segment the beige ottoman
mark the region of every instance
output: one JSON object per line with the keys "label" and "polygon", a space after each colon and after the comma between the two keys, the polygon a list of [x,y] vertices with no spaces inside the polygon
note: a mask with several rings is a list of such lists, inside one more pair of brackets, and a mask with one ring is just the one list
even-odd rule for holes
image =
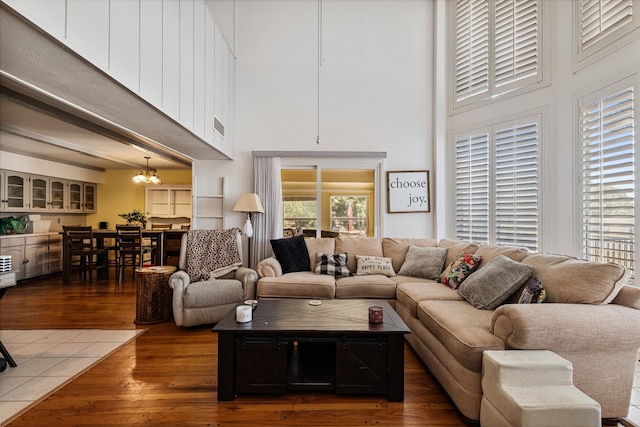
{"label": "beige ottoman", "polygon": [[508,351],[484,351],[483,356],[482,384],[483,396],[481,403],[480,420],[482,427],[572,427],[601,427],[601,412],[600,405],[573,385],[573,368],[571,363],[553,352],[544,350],[510,350]]}

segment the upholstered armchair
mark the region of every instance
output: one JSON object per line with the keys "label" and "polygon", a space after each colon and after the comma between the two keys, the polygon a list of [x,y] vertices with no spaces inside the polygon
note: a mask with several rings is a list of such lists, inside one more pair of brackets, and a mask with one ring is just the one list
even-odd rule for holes
{"label": "upholstered armchair", "polygon": [[172,299],[174,319],[178,326],[191,326],[216,323],[237,305],[248,299],[255,299],[257,276],[256,271],[242,266],[242,243],[240,230],[236,228],[225,230],[191,230],[182,236],[179,260],[179,269],[169,277],[169,286],[174,290]]}

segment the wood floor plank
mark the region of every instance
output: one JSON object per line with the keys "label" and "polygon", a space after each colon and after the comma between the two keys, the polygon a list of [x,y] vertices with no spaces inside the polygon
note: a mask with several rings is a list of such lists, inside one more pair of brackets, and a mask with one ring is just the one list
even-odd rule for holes
{"label": "wood floor plank", "polygon": [[241,396],[231,402],[217,402],[217,335],[211,332],[211,325],[188,328],[178,327],[172,322],[144,326],[135,324],[135,284],[129,277],[120,286],[113,280],[88,283],[78,281],[63,285],[61,276],[53,276],[24,282],[9,290],[0,303],[0,329],[88,328],[117,329],[146,328],[145,332],[8,424],[7,427],[116,426],[144,424],[155,426],[363,426],[465,426],[463,420],[448,397],[409,346],[405,343],[405,402],[389,402],[381,396],[341,396],[331,393],[310,392],[281,395],[261,395]]}

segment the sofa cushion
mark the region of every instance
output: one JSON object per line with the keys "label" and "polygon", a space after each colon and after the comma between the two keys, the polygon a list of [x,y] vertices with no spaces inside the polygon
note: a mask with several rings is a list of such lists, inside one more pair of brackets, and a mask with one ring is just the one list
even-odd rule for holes
{"label": "sofa cushion", "polygon": [[448,248],[447,257],[445,261],[445,265],[450,265],[457,257],[461,253],[465,253],[474,254],[478,250],[479,246],[478,244],[443,238],[439,241],[437,246],[439,247]]}
{"label": "sofa cushion", "polygon": [[394,271],[398,272],[403,264],[409,246],[426,247],[436,247],[437,243],[437,240],[424,238],[425,239],[415,238],[382,238],[382,248],[385,257],[391,257]]}
{"label": "sofa cushion", "polygon": [[474,254],[464,253],[460,253],[444,270],[438,278],[439,282],[446,284],[453,289],[457,289],[460,285],[469,275],[475,271],[480,263],[482,258]]}
{"label": "sofa cushion", "polygon": [[295,272],[278,277],[264,277],[259,280],[257,286],[257,297],[262,298],[316,298],[331,299],[335,297],[335,277],[326,275],[317,275],[313,272]]}
{"label": "sofa cushion", "polygon": [[357,276],[336,278],[335,298],[375,298],[394,299],[396,295],[396,284],[389,277],[382,275],[369,275],[365,276]]}
{"label": "sofa cushion", "polygon": [[[404,282],[397,285],[396,298],[398,304],[403,306],[413,317],[417,318],[417,307],[419,302],[427,300],[438,301],[436,300],[447,301],[464,301],[457,291],[434,281],[426,281],[423,279],[413,279],[422,281]],[[397,276],[393,279],[397,284],[397,279],[407,277],[405,276]]]}
{"label": "sofa cushion", "polygon": [[475,254],[482,257],[482,261],[478,267],[478,269],[482,269],[486,265],[493,259],[500,255],[503,255],[515,261],[522,261],[529,253],[526,248],[510,246],[487,244],[479,247]]}
{"label": "sofa cushion", "polygon": [[296,236],[291,238],[273,239],[270,241],[275,257],[281,263],[283,275],[290,272],[306,271],[310,271],[310,263],[308,250],[303,236]]}
{"label": "sofa cushion", "polygon": [[490,310],[478,310],[466,301],[423,301],[418,304],[418,317],[422,324],[448,349],[452,356],[462,365],[475,372],[481,372],[482,360],[482,354],[484,350],[504,350],[505,346],[502,340],[490,332],[491,321],[494,311]]}
{"label": "sofa cushion", "polygon": [[409,246],[404,262],[398,273],[400,275],[418,277],[428,279],[436,279],[442,272],[447,253],[447,248],[431,247],[425,247]]}
{"label": "sofa cushion", "polygon": [[487,263],[484,268],[473,273],[460,285],[458,292],[476,308],[485,309],[494,309],[503,303],[521,287],[531,276],[534,270],[532,267],[513,260],[503,255],[499,255]]}
{"label": "sofa cushion", "polygon": [[353,275],[347,266],[347,253],[331,254],[326,254],[318,252],[316,255],[316,264],[315,273],[339,277],[348,277]]}
{"label": "sofa cushion", "polygon": [[307,247],[310,259],[310,270],[315,272],[316,264],[316,255],[318,252],[330,254],[336,253],[335,248],[335,238],[326,238],[306,237],[305,240]]}
{"label": "sofa cushion", "polygon": [[356,275],[369,275],[380,274],[388,277],[395,276],[396,274],[392,266],[391,259],[392,258],[356,255],[357,267]]}
{"label": "sofa cushion", "polygon": [[537,275],[544,287],[547,295],[546,302],[559,303],[581,303],[594,304],[609,303],[614,299],[621,288],[626,282],[626,270],[622,265],[611,263],[599,263],[583,260],[568,256],[538,253],[527,255],[522,262],[535,268]]}
{"label": "sofa cushion", "polygon": [[348,253],[347,265],[351,271],[357,271],[357,266],[356,255],[364,255],[382,257],[383,255],[381,239],[372,237],[350,237],[340,236],[335,239],[335,253]]}
{"label": "sofa cushion", "polygon": [[218,279],[211,281],[192,282],[184,289],[183,301],[184,307],[190,309],[217,306],[242,301],[243,297],[243,290],[242,283],[237,280]]}

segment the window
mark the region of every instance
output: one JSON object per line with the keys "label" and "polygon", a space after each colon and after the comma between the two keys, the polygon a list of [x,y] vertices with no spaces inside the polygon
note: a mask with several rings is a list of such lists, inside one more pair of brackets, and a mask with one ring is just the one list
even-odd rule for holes
{"label": "window", "polygon": [[374,205],[375,173],[373,169],[348,169],[318,168],[314,167],[303,169],[282,169],[281,173],[282,181],[284,229],[302,230],[305,235],[315,235],[320,230],[320,236],[335,235],[353,235],[374,236],[373,219]]}
{"label": "window", "polygon": [[586,58],[629,34],[640,26],[640,21],[634,11],[634,0],[581,0],[576,2],[577,14],[579,23],[578,28],[579,60]]}
{"label": "window", "polygon": [[602,91],[583,97],[580,102],[581,181],[582,233],[583,257],[595,261],[620,263],[633,272],[634,268],[635,236],[635,170],[634,87],[630,86],[620,88],[616,85]]}
{"label": "window", "polygon": [[534,251],[539,250],[539,171],[540,121],[539,116],[513,122],[497,124],[484,130],[477,130],[464,134],[460,134],[455,137],[456,161],[456,188],[455,209],[456,213],[455,234],[458,239],[483,243],[491,243],[522,246]]}
{"label": "window", "polygon": [[534,84],[542,80],[540,47],[541,43],[541,0],[456,0],[455,5],[455,34],[452,38],[455,44],[454,52],[455,85],[454,104],[466,104],[495,97],[495,96]]}

